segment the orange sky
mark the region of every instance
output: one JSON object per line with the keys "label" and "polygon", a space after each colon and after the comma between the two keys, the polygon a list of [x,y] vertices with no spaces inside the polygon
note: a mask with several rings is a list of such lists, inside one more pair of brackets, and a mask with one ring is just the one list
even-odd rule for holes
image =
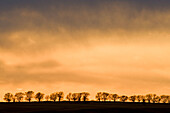
{"label": "orange sky", "polygon": [[[109,0],[104,2],[98,1],[91,2],[87,1],[64,2],[54,1],[47,3],[44,0],[37,8],[36,5],[39,2],[30,1],[29,5],[27,2],[10,3],[8,2],[1,3],[6,6],[1,7],[0,15],[0,97],[0,101],[2,101],[3,95],[7,92],[15,93],[15,92],[31,90],[36,92],[40,91],[48,94],[59,91],[64,91],[66,95],[69,92],[76,92],[87,91],[91,93],[91,99],[93,99],[95,94],[100,91],[106,91],[111,93],[124,94],[128,95],[154,93],[159,94],[170,94],[170,62],[169,58],[170,54],[170,21],[170,9],[165,5],[170,3],[162,2],[159,6],[156,2],[151,5],[146,2],[143,3],[139,0],[131,2],[123,1],[122,2]],[[5,7],[10,7],[9,10]]]}

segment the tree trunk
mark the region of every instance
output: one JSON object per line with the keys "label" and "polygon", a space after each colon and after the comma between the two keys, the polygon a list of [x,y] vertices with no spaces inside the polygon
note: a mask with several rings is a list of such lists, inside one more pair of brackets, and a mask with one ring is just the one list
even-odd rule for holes
{"label": "tree trunk", "polygon": [[150,103],[150,100],[147,101]]}

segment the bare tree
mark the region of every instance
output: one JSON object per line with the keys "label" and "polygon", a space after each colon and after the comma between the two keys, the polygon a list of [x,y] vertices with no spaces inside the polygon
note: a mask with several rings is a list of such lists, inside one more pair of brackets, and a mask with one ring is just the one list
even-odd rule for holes
{"label": "bare tree", "polygon": [[19,103],[23,98],[24,96],[24,93],[20,92],[18,93],[16,93],[15,96]]}
{"label": "bare tree", "polygon": [[32,91],[27,91],[29,92],[25,92],[26,98],[24,98],[30,102],[34,95],[34,92]]}
{"label": "bare tree", "polygon": [[166,95],[161,95],[161,99],[163,103],[166,103],[167,101],[168,100]]}
{"label": "bare tree", "polygon": [[68,98],[68,101],[71,101],[72,97],[72,93],[69,93],[66,97],[67,100]]}
{"label": "bare tree", "polygon": [[47,95],[45,97],[46,101],[49,101],[50,97],[51,96]]}
{"label": "bare tree", "polygon": [[146,97],[142,95],[141,98],[143,103],[145,103]]}
{"label": "bare tree", "polygon": [[161,97],[157,96],[155,98],[155,102],[160,103],[161,99]]}
{"label": "bare tree", "polygon": [[168,102],[169,104],[170,102],[170,96],[167,96]]}
{"label": "bare tree", "polygon": [[136,95],[132,96],[130,96],[129,99],[130,100],[133,102],[135,102],[136,98]]}
{"label": "bare tree", "polygon": [[88,100],[88,96],[91,95],[87,92],[82,92],[82,95],[83,101],[87,101]]}
{"label": "bare tree", "polygon": [[99,91],[96,95],[96,99],[100,102],[102,98],[102,93],[100,92]]}
{"label": "bare tree", "polygon": [[14,103],[16,99],[14,95],[12,99],[13,101]]}
{"label": "bare tree", "polygon": [[53,100],[55,102],[58,96],[58,93],[52,93],[50,96],[50,100]]}
{"label": "bare tree", "polygon": [[153,94],[152,102],[155,103],[156,101],[156,99],[157,95],[155,94]]}
{"label": "bare tree", "polygon": [[118,94],[113,94],[112,96],[115,103],[116,101],[119,97]]}
{"label": "bare tree", "polygon": [[139,102],[143,101],[142,100],[142,96],[141,95],[137,95],[136,98],[138,101]]}
{"label": "bare tree", "polygon": [[148,101],[149,104],[151,102],[153,95],[151,94],[147,94],[146,96],[146,100]]}
{"label": "bare tree", "polygon": [[169,104],[170,102],[170,96],[167,96],[168,102]]}
{"label": "bare tree", "polygon": [[4,100],[8,102],[11,102],[9,101],[13,100],[13,95],[10,93],[6,93],[4,96]]}
{"label": "bare tree", "polygon": [[77,93],[78,102],[79,101],[81,101],[82,95],[82,93]]}
{"label": "bare tree", "polygon": [[78,98],[77,93],[73,93],[72,96],[72,98],[75,102]]}
{"label": "bare tree", "polygon": [[36,98],[39,102],[44,98],[44,94],[40,92],[39,92],[35,95],[35,100]]}
{"label": "bare tree", "polygon": [[113,94],[109,94],[108,99],[109,101],[113,100]]}
{"label": "bare tree", "polygon": [[105,92],[104,93],[103,91],[102,96],[103,101],[106,101],[108,99],[109,93]]}
{"label": "bare tree", "polygon": [[120,100],[123,102],[125,102],[128,98],[129,97],[124,95],[120,97]]}
{"label": "bare tree", "polygon": [[63,92],[59,92],[58,95],[59,103],[64,97],[64,93]]}

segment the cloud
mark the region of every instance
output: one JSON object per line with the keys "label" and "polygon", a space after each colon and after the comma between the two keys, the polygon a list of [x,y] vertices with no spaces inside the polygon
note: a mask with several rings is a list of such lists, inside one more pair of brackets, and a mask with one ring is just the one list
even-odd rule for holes
{"label": "cloud", "polygon": [[[137,1],[129,2],[125,1],[121,2],[116,0],[117,1],[100,1],[96,2],[82,1],[70,2],[52,1],[47,4],[44,0],[42,3],[29,1],[7,2],[3,1],[4,6],[12,6],[8,9],[3,6],[0,15],[0,49],[6,52],[20,53],[21,54],[30,53],[38,54],[41,52],[52,50],[52,49],[71,48],[75,45],[79,47],[89,47],[93,46],[98,45],[102,42],[114,44],[127,43],[139,43],[144,41],[147,43],[150,41],[154,42],[156,44],[162,41],[169,40],[169,28],[170,24],[169,19],[170,19],[169,12],[170,11],[167,5],[169,2],[164,1],[160,3],[157,1],[153,3],[152,1],[146,2]],[[40,3],[42,5],[35,6]]]}
{"label": "cloud", "polygon": [[149,0],[145,1],[141,0],[87,0],[76,0],[72,1],[64,0],[60,1],[52,0],[48,1],[44,0],[37,1],[29,0],[17,0],[13,1],[7,0],[0,0],[0,75],[0,84],[5,85],[9,84],[16,85],[21,85],[26,83],[31,84],[35,83],[43,85],[56,84],[59,88],[60,84],[69,84],[84,85],[84,88],[89,87],[99,89],[112,89],[131,92],[133,91],[140,92],[138,89],[145,91],[145,89],[153,89],[157,87],[164,89],[169,85],[169,69],[170,63],[168,60],[170,52],[169,47],[170,36],[169,32],[170,26],[170,15],[169,17],[170,10],[169,6],[170,2],[166,0]]}

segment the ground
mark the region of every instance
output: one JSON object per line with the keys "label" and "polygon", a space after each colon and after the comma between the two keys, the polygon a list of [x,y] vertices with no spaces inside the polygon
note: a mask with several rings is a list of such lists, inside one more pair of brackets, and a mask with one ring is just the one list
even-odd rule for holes
{"label": "ground", "polygon": [[58,112],[67,113],[108,113],[170,113],[170,104],[150,104],[144,103],[146,104],[140,103],[129,103],[131,102],[126,103],[116,102],[118,103],[108,102],[59,102],[53,103],[55,102],[40,102],[42,103],[34,102],[29,103],[25,102],[20,102],[22,103],[0,103],[0,113],[60,113]]}

